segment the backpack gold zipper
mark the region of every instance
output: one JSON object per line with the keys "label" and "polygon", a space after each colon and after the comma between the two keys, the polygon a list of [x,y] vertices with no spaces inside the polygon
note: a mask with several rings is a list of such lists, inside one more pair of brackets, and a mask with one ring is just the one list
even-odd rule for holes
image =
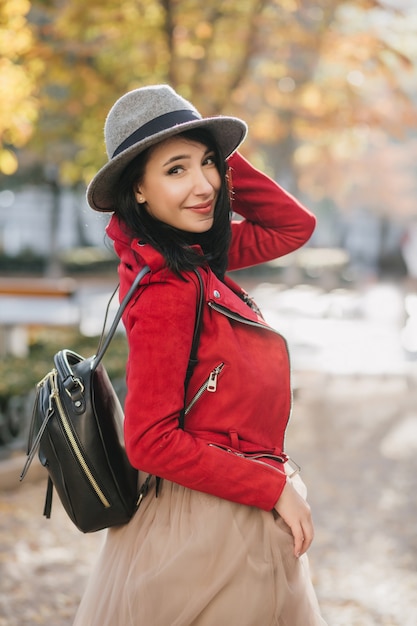
{"label": "backpack gold zipper", "polygon": [[110,508],[110,503],[99,486],[87,464],[80,449],[70,425],[60,398],[56,380],[57,372],[54,368],[51,373],[50,379],[51,383],[51,397],[54,398],[62,424],[71,447],[78,461],[81,468],[90,484],[105,508]]}

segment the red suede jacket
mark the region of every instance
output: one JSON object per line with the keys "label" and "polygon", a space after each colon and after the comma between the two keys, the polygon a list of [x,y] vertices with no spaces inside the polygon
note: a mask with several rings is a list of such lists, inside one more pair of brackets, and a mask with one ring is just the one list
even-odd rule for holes
{"label": "red suede jacket", "polygon": [[[271,510],[281,494],[286,479],[282,464],[261,454],[282,455],[284,436],[291,409],[290,369],[286,343],[283,337],[267,325],[238,295],[240,288],[227,277],[223,283],[207,268],[202,268],[205,303],[197,363],[187,391],[185,429],[179,429],[179,415],[184,403],[184,379],[191,347],[199,282],[191,271],[183,281],[167,269],[163,257],[153,248],[125,235],[115,215],[107,228],[119,256],[120,296],[124,295],[141,267],[148,265],[152,268],[125,312],[124,319],[130,349],[127,370],[128,391],[125,406],[125,432],[127,451],[132,464],[139,469],[190,488],[244,504]],[[233,223],[229,262],[229,270],[246,267],[276,258],[297,249],[309,239],[315,226],[315,217],[269,178],[254,168],[238,153],[229,159],[233,177],[234,211],[246,219]]]}

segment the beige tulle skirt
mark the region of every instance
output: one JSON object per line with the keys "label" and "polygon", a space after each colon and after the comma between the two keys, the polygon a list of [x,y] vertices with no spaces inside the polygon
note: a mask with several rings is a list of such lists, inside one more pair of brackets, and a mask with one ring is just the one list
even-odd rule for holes
{"label": "beige tulle skirt", "polygon": [[[158,498],[150,491],[133,519],[125,526],[109,530],[76,616],[74,626],[214,626],[226,624],[232,626],[324,626],[310,578],[307,556],[296,559],[293,555],[293,540],[289,528],[280,517],[256,508],[244,506],[188,489],[163,480]],[[294,485],[302,492],[304,486],[298,475]]]}

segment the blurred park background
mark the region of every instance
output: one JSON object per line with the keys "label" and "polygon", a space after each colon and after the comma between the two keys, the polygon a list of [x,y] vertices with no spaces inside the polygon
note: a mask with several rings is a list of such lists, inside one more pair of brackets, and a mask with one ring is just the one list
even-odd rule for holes
{"label": "blurred park background", "polygon": [[[295,457],[308,467],[307,478],[318,528],[311,558],[317,588],[329,626],[415,626],[417,582],[415,525],[416,521],[417,379],[417,4],[411,0],[88,0],[0,0],[0,487],[0,626],[54,622],[54,626],[68,626],[99,538],[76,535],[56,503],[57,515],[48,525],[40,518],[43,498],[36,483],[18,487],[17,474],[1,483],[1,466],[9,478],[10,463],[22,461],[34,384],[50,369],[53,353],[64,345],[87,355],[95,351],[108,298],[117,282],[116,259],[103,233],[108,217],[91,212],[85,201],[85,186],[106,159],[103,138],[104,119],[114,100],[128,90],[148,84],[169,83],[197,106],[203,115],[225,113],[246,119],[250,132],[241,152],[301,200],[318,216],[318,227],[307,247],[285,258],[235,275],[262,307],[266,318],[289,339],[294,374],[295,408],[289,438]],[[125,347],[123,333],[119,333],[105,363],[122,396]]]}

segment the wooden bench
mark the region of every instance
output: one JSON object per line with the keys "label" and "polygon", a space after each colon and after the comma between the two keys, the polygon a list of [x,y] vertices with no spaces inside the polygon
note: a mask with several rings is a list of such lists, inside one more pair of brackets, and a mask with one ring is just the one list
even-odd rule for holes
{"label": "wooden bench", "polygon": [[38,278],[18,278],[0,277],[0,296],[41,297],[66,298],[73,296],[76,290],[76,281],[69,278],[58,279]]}
{"label": "wooden bench", "polygon": [[0,356],[11,354],[21,357],[26,356],[28,352],[29,328],[36,326],[71,326],[79,323],[79,308],[73,300],[76,292],[77,282],[68,278],[59,279],[39,278],[19,278],[1,277],[0,282]]}

